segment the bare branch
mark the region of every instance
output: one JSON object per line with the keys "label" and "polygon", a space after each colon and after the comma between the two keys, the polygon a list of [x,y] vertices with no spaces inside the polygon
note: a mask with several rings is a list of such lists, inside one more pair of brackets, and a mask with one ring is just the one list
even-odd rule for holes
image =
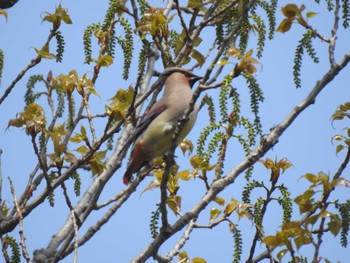
{"label": "bare branch", "polygon": [[15,86],[29,70],[34,67],[41,62],[41,57],[39,56],[35,57],[37,58],[32,59],[30,63],[27,66],[27,67],[22,70],[18,75],[14,81],[13,79],[13,81],[5,91],[2,97],[0,97],[0,106],[1,104],[11,92],[12,90]]}
{"label": "bare branch", "polygon": [[88,122],[90,127],[90,129],[92,136],[92,141],[93,145],[97,140],[97,137],[93,122],[92,121],[92,117],[90,111],[90,109],[88,101],[89,94],[84,94],[83,99],[83,101],[87,115]]}
{"label": "bare branch", "polygon": [[[110,207],[103,217],[102,217],[92,226],[91,226],[81,238],[78,242],[79,246],[83,245],[84,244],[93,237],[96,232],[100,230],[102,226],[108,222],[109,220],[117,211],[128,199],[132,193],[136,191],[136,188],[145,177],[143,176],[137,176],[126,189],[121,192],[122,193],[123,193],[113,206]],[[71,245],[65,249],[61,249],[61,252],[57,253],[63,258],[68,255],[73,251],[75,245]]]}
{"label": "bare branch", "polygon": [[344,160],[333,177],[333,180],[335,180],[339,178],[343,173],[343,172],[349,163],[350,159],[350,147],[348,147],[347,153],[344,159]]}
{"label": "bare branch", "polygon": [[19,230],[20,238],[20,243],[22,250],[23,257],[25,258],[26,262],[31,263],[31,260],[25,242],[26,238],[24,234],[23,227],[23,218],[21,210],[18,204],[15,192],[12,181],[10,177],[8,177],[8,178],[10,185],[11,193],[13,197],[13,201],[16,208],[17,213],[19,220]]}
{"label": "bare branch", "polygon": [[335,2],[334,15],[334,22],[332,30],[331,29],[332,36],[330,40],[329,49],[329,58],[330,64],[333,68],[336,64],[335,57],[334,51],[335,53],[335,47],[337,36],[338,27],[339,23],[339,17],[340,5],[339,0],[336,0]]}
{"label": "bare branch", "polygon": [[78,238],[78,226],[76,221],[76,217],[74,211],[75,210],[71,210],[71,218],[73,223],[74,235],[74,252],[73,263],[77,263],[78,261],[78,249],[79,245]]}
{"label": "bare branch", "polygon": [[[99,197],[104,188],[105,185],[117,169],[121,166],[121,162],[125,156],[125,152],[121,153],[122,146],[124,141],[120,139],[114,153],[108,160],[106,164],[107,169],[93,181],[74,209],[82,222],[83,223],[96,206]],[[73,250],[73,246],[69,246],[73,238],[72,231],[73,228],[71,220],[68,219],[59,231],[54,235],[46,249],[35,250],[34,259],[38,261],[53,257],[58,258],[64,257]],[[102,143],[120,128],[122,124],[122,122],[116,124],[107,131],[100,140],[99,140],[93,145],[93,149],[79,159],[63,174],[53,182],[54,189],[59,184],[61,184],[74,171],[89,159],[91,155],[99,148]],[[143,177],[134,181],[127,189],[124,196],[113,205],[106,216],[101,219],[101,222],[96,224],[96,231],[103,225],[128,198],[133,191],[135,190],[137,185]],[[153,72],[155,59],[150,57],[146,76],[141,86],[141,91],[145,91],[149,85]],[[165,79],[158,79],[147,92],[144,93],[137,101],[134,107],[138,110],[138,108],[144,101]],[[45,199],[47,192],[45,189],[31,204],[28,204],[25,211],[30,211]],[[79,244],[85,242],[91,238],[93,234],[92,235],[86,234]],[[125,138],[130,132],[130,127],[127,127],[124,132],[121,138]],[[62,243],[63,243],[59,251],[57,251]]]}
{"label": "bare branch", "polygon": [[187,241],[190,237],[190,235],[195,225],[196,219],[192,219],[187,226],[187,228],[184,232],[181,238],[178,242],[174,247],[165,257],[168,261],[169,262],[176,256],[183,247]]}
{"label": "bare branch", "polygon": [[[34,67],[41,62],[42,58],[39,56],[35,57],[37,58],[32,59],[30,63],[22,70],[12,82],[9,86],[5,91],[3,96],[1,97],[0,98],[0,106],[2,103],[11,92],[12,90],[15,86],[23,77],[30,69]],[[51,30],[49,35],[44,45],[45,46],[47,46],[55,35],[58,29],[59,28],[53,28],[55,29]]]}

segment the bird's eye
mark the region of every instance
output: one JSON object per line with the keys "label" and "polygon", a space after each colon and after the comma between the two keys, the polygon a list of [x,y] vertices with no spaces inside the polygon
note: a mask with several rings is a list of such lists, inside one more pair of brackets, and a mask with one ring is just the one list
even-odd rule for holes
{"label": "bird's eye", "polygon": [[184,72],[184,75],[189,78],[192,77],[192,74],[188,73],[189,72]]}

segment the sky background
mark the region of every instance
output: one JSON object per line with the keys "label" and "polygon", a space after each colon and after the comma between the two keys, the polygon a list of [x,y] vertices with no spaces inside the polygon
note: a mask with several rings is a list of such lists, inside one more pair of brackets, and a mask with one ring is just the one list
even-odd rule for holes
{"label": "sky background", "polygon": [[[61,73],[66,74],[72,69],[76,69],[81,77],[85,73],[92,75],[93,66],[84,64],[84,52],[82,44],[82,36],[87,26],[97,22],[102,22],[109,1],[78,0],[74,1],[21,0],[18,4],[8,10],[8,20],[0,15],[0,47],[5,53],[5,62],[2,80],[0,84],[0,96],[22,69],[36,56],[34,47],[40,49],[45,42],[52,25],[41,21],[45,11],[52,13],[57,5],[61,2],[63,7],[68,9],[73,25],[63,24],[60,30],[65,38],[65,52],[62,64],[47,59],[27,73],[0,107],[0,147],[4,152],[2,156],[3,190],[3,198],[10,207],[12,203],[7,177],[11,177],[18,197],[27,183],[28,176],[37,163],[29,139],[22,129],[12,128],[6,130],[9,119],[15,118],[16,114],[23,110],[24,102],[23,96],[29,76],[36,74],[47,74],[51,69],[55,77]],[[318,97],[315,104],[308,108],[281,137],[278,144],[265,156],[274,159],[288,158],[294,165],[282,176],[281,181],[290,188],[293,198],[305,191],[308,186],[307,180],[299,179],[305,173],[317,173],[321,171],[333,176],[343,159],[345,152],[335,155],[335,145],[331,143],[332,136],[343,132],[346,122],[335,122],[333,126],[330,121],[332,114],[339,105],[349,100],[349,69],[345,69]],[[285,34],[277,33],[272,41],[267,41],[257,76],[264,93],[265,99],[260,112],[264,133],[284,119],[298,102],[299,104],[329,67],[326,44],[315,40],[315,47],[320,58],[320,64],[314,64],[306,56],[302,68],[302,89],[296,89],[293,83],[292,69],[295,48],[304,31],[299,25],[293,25],[292,31]],[[143,250],[151,240],[149,229],[150,216],[159,201],[159,191],[155,190],[140,194],[152,178],[146,178],[139,187],[137,191],[121,209],[90,241],[79,249],[78,262],[127,262]],[[50,239],[64,223],[69,210],[63,199],[62,190],[58,189],[56,193],[56,203],[54,208],[49,207],[47,203],[34,211],[24,220],[24,231],[27,238],[26,242],[31,256],[35,249],[46,247]],[[191,258],[202,257],[209,262],[232,262],[233,240],[226,224],[222,224],[213,230],[196,229],[184,248]],[[92,112],[97,113],[104,112],[104,106],[118,89],[127,87],[136,82],[133,72],[128,83],[119,78],[122,68],[121,55],[109,68],[103,69],[95,87],[100,96],[92,99]],[[313,11],[320,14],[310,20],[310,24],[318,28],[320,33],[329,36],[332,22],[324,6],[315,4],[311,1],[293,1],[299,4],[304,3],[307,11]],[[323,243],[322,255],[333,262],[348,260],[348,249],[340,247],[339,236],[335,238],[328,232]],[[180,186],[183,198],[182,211],[185,212],[197,202],[204,193],[203,184],[197,179]],[[124,188],[121,178],[125,168],[121,167],[111,179],[101,197],[101,202],[110,198]],[[281,211],[276,205],[268,209],[266,234],[274,234],[279,228]],[[241,192],[246,182],[242,176],[219,196],[229,201],[231,197],[241,201]],[[242,259],[246,259],[250,244],[249,239],[253,232],[253,225],[249,220],[243,219],[238,223],[244,236],[243,253]],[[336,60],[340,59],[350,46],[349,30],[340,29],[339,31]],[[227,156],[233,160],[226,164],[227,172],[242,160],[242,152],[237,142]],[[244,81],[238,79],[232,84],[242,92],[242,103],[244,111],[249,115],[249,105],[248,92]],[[196,142],[196,136],[207,123],[208,115],[204,110],[200,114],[196,125],[188,138]],[[266,180],[270,173],[257,163],[252,177],[258,181]],[[350,197],[349,188],[337,189],[338,194],[330,198],[344,200]],[[199,223],[204,224],[209,223],[209,209],[220,206],[211,203],[208,210],[199,217]],[[178,240],[181,232],[164,245],[160,252],[165,254]],[[102,215],[104,210],[94,214],[82,228],[82,232]],[[182,169],[190,168],[189,161],[178,151],[179,161]],[[82,175],[83,187],[87,187],[93,179],[88,173]],[[152,6],[164,6],[164,1],[149,1]],[[137,58],[138,50],[136,49],[132,67],[137,67]],[[206,44],[205,38],[213,37],[208,34],[202,36],[204,49]],[[215,96],[219,91],[209,90],[208,95]],[[194,72],[199,75],[204,72],[205,66],[201,69]],[[279,8],[285,5],[289,1],[280,1]],[[277,24],[284,18],[278,13]],[[72,257],[68,257],[62,262],[72,262]],[[160,72],[162,68],[158,61],[156,67]],[[256,47],[254,43],[250,43],[248,49]],[[349,177],[349,168],[343,176]],[[299,213],[296,207],[294,213],[297,217]],[[12,235],[19,237],[16,229]],[[259,250],[264,251],[264,246],[258,246]],[[233,215],[232,220],[237,223],[237,218]],[[136,40],[136,48],[141,44]],[[171,215],[171,220],[176,220],[175,216]],[[51,50],[56,50],[53,44]]]}

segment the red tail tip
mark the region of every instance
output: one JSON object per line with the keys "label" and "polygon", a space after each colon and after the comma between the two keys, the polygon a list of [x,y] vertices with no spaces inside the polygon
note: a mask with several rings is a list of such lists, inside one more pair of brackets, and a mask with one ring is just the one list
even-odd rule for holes
{"label": "red tail tip", "polygon": [[124,175],[123,179],[123,183],[126,185],[130,184],[129,183],[129,181]]}

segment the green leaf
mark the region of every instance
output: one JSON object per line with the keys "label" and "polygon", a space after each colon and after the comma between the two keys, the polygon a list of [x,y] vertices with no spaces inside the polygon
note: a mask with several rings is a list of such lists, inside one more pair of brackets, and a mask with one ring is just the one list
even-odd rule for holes
{"label": "green leaf", "polygon": [[315,215],[314,215],[310,217],[309,216],[306,220],[306,223],[309,224],[314,225],[316,223],[320,216],[321,215],[317,214]]}
{"label": "green leaf", "polygon": [[23,120],[21,119],[11,119],[8,124],[7,129],[12,126],[15,127],[17,127],[18,128],[23,126],[24,124]]}
{"label": "green leaf", "polygon": [[224,58],[220,60],[214,65],[217,66],[223,66],[229,63],[227,58]]}
{"label": "green leaf", "polygon": [[38,56],[43,57],[41,58],[52,59],[56,58],[56,56],[54,54],[50,53],[49,48],[49,44],[45,44],[41,50],[39,50],[35,48],[34,48]]}
{"label": "green leaf", "polygon": [[284,158],[280,160],[277,164],[278,168],[282,169],[282,172],[284,172],[288,169],[293,166],[291,162],[288,159]]}
{"label": "green leaf", "polygon": [[236,201],[238,200],[232,199],[230,203],[226,206],[224,211],[225,215],[226,216],[230,216],[233,211],[237,209],[237,206],[240,204]]}
{"label": "green leaf", "polygon": [[190,174],[189,170],[186,170],[182,171],[176,174],[176,178],[179,178],[185,181],[187,181],[191,179],[192,177],[191,172]]}
{"label": "green leaf", "polygon": [[284,33],[290,30],[293,20],[294,19],[292,19],[286,18],[288,19],[284,19],[278,27],[277,30],[277,32]]}
{"label": "green leaf", "polygon": [[195,155],[190,158],[190,162],[193,168],[196,169],[200,169],[204,167],[205,166],[205,162],[203,158],[202,157],[198,155]]}
{"label": "green leaf", "polygon": [[328,226],[331,232],[334,236],[337,236],[342,227],[342,222],[338,215],[337,214],[333,214],[329,217],[331,217],[331,220],[328,224]]}
{"label": "green leaf", "polygon": [[302,177],[306,179],[310,182],[314,184],[318,183],[320,180],[321,179],[317,176],[313,174],[309,173],[306,174],[302,176]]}
{"label": "green leaf", "polygon": [[282,250],[277,253],[277,258],[280,260],[278,261],[282,261],[282,258],[287,254],[288,250],[289,249],[284,249]]}
{"label": "green leaf", "polygon": [[55,13],[51,14],[52,13],[45,12],[45,14],[47,14],[43,19],[43,21],[45,21],[59,25],[61,25],[60,24],[62,20],[67,24],[72,24],[72,21],[68,13],[68,9],[62,8],[61,4],[56,8]]}
{"label": "green leaf", "polygon": [[194,263],[207,263],[207,261],[202,258],[193,258],[192,261]]}
{"label": "green leaf", "polygon": [[178,146],[181,150],[184,156],[187,150],[189,155],[193,152],[194,146],[192,142],[190,141],[192,140],[187,139],[183,139],[179,145]]}
{"label": "green leaf", "polygon": [[202,0],[188,0],[188,2],[187,7],[190,8],[196,8],[202,5]]}
{"label": "green leaf", "polygon": [[299,250],[300,247],[304,245],[309,244],[312,242],[311,238],[310,238],[306,236],[299,236],[295,238],[294,241],[295,244],[298,250]]}
{"label": "green leaf", "polygon": [[284,244],[281,239],[276,236],[267,236],[261,241],[271,248],[275,248],[279,246],[282,246]]}
{"label": "green leaf", "polygon": [[225,199],[224,199],[220,197],[215,197],[214,200],[215,202],[222,206],[225,205]]}
{"label": "green leaf", "polygon": [[180,261],[185,259],[189,259],[189,257],[186,251],[183,251],[178,254],[178,258]]}
{"label": "green leaf", "polygon": [[217,208],[212,208],[210,212],[210,222],[214,221],[221,213],[223,211]]}
{"label": "green leaf", "polygon": [[328,227],[331,232],[334,236],[337,236],[341,228],[341,223],[340,223],[337,221],[332,221],[328,223]]}
{"label": "green leaf", "polygon": [[334,139],[334,141],[341,141],[344,139],[345,139],[345,137],[341,135],[336,135],[332,137],[332,143]]}
{"label": "green leaf", "polygon": [[200,46],[198,45],[202,42],[202,38],[198,36],[199,37],[196,37],[193,41],[193,43],[192,43],[194,47]]}
{"label": "green leaf", "polygon": [[299,206],[299,209],[301,213],[304,213],[311,210],[313,207],[313,201],[314,201],[312,197],[315,193],[316,192],[311,189],[310,189],[306,191],[301,195],[297,196],[294,200]]}
{"label": "green leaf", "polygon": [[105,151],[100,151],[95,153],[94,157],[98,160],[101,160],[105,158],[107,151],[108,150],[103,150]]}
{"label": "green leaf", "polygon": [[293,4],[287,4],[286,6],[282,7],[282,13],[288,18],[293,18],[299,15],[300,15],[300,11],[297,5]]}
{"label": "green leaf", "polygon": [[6,16],[5,17],[5,18],[7,22],[8,15],[7,11],[3,10],[0,10],[0,15]]}
{"label": "green leaf", "polygon": [[337,179],[332,182],[332,186],[334,187],[341,186],[349,187],[350,185],[350,181],[344,178],[341,177]]}
{"label": "green leaf", "polygon": [[144,188],[140,195],[142,195],[144,192],[155,189],[160,187],[160,182],[157,180],[152,180],[147,187]]}
{"label": "green leaf", "polygon": [[181,209],[181,196],[169,196],[167,200],[167,203],[169,207],[174,213],[176,215],[178,215],[180,213]]}
{"label": "green leaf", "polygon": [[74,163],[78,160],[77,159],[74,154],[70,153],[72,152],[67,152],[64,157],[64,160],[70,163]]}
{"label": "green leaf", "polygon": [[315,12],[307,12],[306,15],[307,18],[311,18],[319,14]]}
{"label": "green leaf", "polygon": [[346,139],[344,142],[349,148],[350,146],[350,139]]}
{"label": "green leaf", "polygon": [[198,51],[194,49],[192,52],[191,57],[195,59],[201,67],[205,62],[205,57]]}
{"label": "green leaf", "polygon": [[301,16],[297,18],[297,21],[302,25],[306,27],[308,27],[308,24],[305,19]]}
{"label": "green leaf", "polygon": [[102,56],[99,58],[97,63],[103,67],[107,67],[111,65],[113,62],[113,57],[110,55],[106,55]]}
{"label": "green leaf", "polygon": [[345,146],[343,145],[337,145],[336,150],[336,154],[337,154],[345,148]]}
{"label": "green leaf", "polygon": [[74,150],[75,151],[81,154],[85,154],[88,150],[89,149],[85,146],[83,145]]}
{"label": "green leaf", "polygon": [[96,160],[92,160],[94,161],[90,161],[91,170],[92,172],[92,176],[99,175],[103,172],[106,167],[105,164],[100,161]]}

